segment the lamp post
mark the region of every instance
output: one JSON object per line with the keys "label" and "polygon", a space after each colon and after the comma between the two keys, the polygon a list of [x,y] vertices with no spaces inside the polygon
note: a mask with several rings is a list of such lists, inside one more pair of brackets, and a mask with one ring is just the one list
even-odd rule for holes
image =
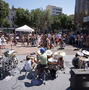
{"label": "lamp post", "polygon": [[15,30],[14,19],[15,19],[13,15],[13,24],[14,32],[15,34]]}

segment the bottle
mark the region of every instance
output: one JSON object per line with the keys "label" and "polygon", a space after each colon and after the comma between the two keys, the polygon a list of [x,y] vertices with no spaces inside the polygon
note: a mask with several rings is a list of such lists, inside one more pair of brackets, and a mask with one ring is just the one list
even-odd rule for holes
{"label": "bottle", "polygon": [[3,79],[3,74],[1,70],[1,79]]}
{"label": "bottle", "polygon": [[88,68],[88,65],[89,64],[85,63],[85,70],[84,68],[85,72]]}

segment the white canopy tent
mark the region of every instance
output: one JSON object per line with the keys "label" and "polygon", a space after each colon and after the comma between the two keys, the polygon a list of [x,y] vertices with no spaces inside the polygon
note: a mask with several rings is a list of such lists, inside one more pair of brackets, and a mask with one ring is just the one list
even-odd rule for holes
{"label": "white canopy tent", "polygon": [[20,27],[15,29],[15,31],[20,31],[29,32],[33,32],[35,30],[26,25],[25,25]]}

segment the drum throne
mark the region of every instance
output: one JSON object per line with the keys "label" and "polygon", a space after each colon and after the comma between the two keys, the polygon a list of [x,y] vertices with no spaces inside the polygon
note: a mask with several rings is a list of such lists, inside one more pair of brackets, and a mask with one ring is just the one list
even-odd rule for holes
{"label": "drum throne", "polygon": [[45,66],[40,69],[39,79],[40,78],[44,77],[43,78],[43,84],[45,85],[46,76],[48,75],[48,71],[49,67],[48,65]]}

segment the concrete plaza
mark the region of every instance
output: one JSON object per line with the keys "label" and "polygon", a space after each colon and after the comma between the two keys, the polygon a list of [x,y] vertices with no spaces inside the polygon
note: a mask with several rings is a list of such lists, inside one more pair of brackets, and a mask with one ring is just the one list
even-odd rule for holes
{"label": "concrete plaza", "polygon": [[[75,54],[77,51],[81,51],[81,49],[79,50],[77,50],[77,48],[70,45],[65,45],[67,46],[63,49],[60,49],[59,46],[55,47],[53,48],[55,49],[50,49],[54,52],[61,50],[65,51],[66,53],[65,57],[64,55],[65,65],[65,69],[64,71],[58,70],[57,73],[58,77],[54,79],[47,79],[45,82],[47,83],[44,85],[42,80],[38,79],[37,79],[39,83],[40,84],[34,85],[31,81],[31,75],[29,72],[25,78],[25,72],[23,72],[20,74],[17,68],[16,68],[14,72],[14,76],[12,76],[12,78],[7,81],[3,79],[4,80],[0,80],[0,90],[71,90],[70,85],[70,81],[71,75],[70,73],[72,66],[73,68],[72,63],[72,59],[74,58]],[[13,48],[16,52],[17,50],[18,66],[18,67],[21,71],[24,65],[24,61],[22,64],[20,61],[26,58],[26,55],[30,55],[28,54],[32,53],[36,52],[35,53],[41,48],[35,47],[30,47],[32,46],[27,47],[23,47],[19,44],[16,46],[12,46],[12,50]],[[11,49],[11,43],[10,43],[5,47]],[[0,56],[2,53],[2,49],[0,49]],[[0,64],[0,68],[1,70],[1,66]]]}

